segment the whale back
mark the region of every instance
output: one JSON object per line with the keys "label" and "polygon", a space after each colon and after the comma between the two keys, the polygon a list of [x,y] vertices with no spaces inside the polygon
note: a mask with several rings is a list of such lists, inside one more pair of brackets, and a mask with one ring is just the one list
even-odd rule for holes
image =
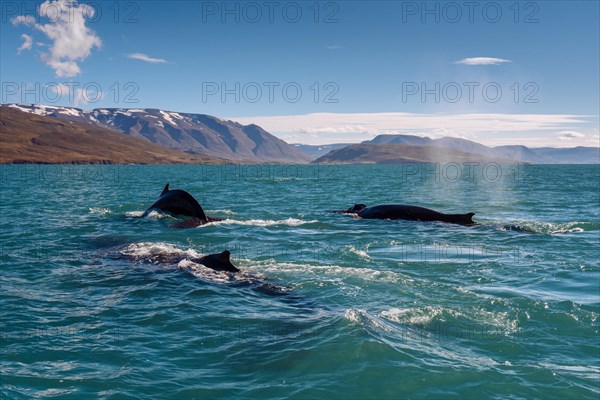
{"label": "whale back", "polygon": [[182,190],[169,190],[169,184],[167,183],[158,199],[145,211],[144,215],[146,215],[153,209],[173,215],[180,215],[192,217],[204,221],[208,219],[204,211],[201,206],[193,196],[187,192]]}
{"label": "whale back", "polygon": [[475,224],[472,218],[475,213],[459,214],[445,214],[423,207],[409,205],[393,204],[388,204],[369,207],[363,209],[357,213],[361,218],[372,219],[410,220],[417,221],[437,221],[465,225],[471,225]]}
{"label": "whale back", "polygon": [[239,272],[239,269],[232,264],[230,260],[230,252],[226,250],[221,253],[217,254],[212,254],[202,257],[197,261],[207,267],[217,271],[235,272]]}
{"label": "whale back", "polygon": [[164,188],[159,197],[163,196],[166,193],[170,190],[169,187],[169,183],[167,183]]}
{"label": "whale back", "polygon": [[355,204],[355,205],[346,210],[345,209],[345,213],[358,213],[368,207],[364,204]]}
{"label": "whale back", "polygon": [[472,219],[472,217],[476,214],[471,212],[472,213],[460,214],[447,214],[448,218],[450,219],[444,222],[448,222],[463,225],[474,225],[475,223]]}

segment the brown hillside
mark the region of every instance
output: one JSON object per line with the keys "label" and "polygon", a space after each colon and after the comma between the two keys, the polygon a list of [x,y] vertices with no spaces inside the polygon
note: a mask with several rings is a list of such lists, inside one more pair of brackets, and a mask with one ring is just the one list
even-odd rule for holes
{"label": "brown hillside", "polygon": [[0,107],[0,163],[65,163],[144,164],[200,164],[226,162],[226,160],[189,154],[184,152],[171,149],[104,128],[88,124],[68,121],[24,112],[8,107]]}

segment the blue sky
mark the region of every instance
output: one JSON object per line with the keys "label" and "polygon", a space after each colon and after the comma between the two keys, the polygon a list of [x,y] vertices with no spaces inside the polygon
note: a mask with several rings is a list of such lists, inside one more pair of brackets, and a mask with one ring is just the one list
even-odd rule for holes
{"label": "blue sky", "polygon": [[209,114],[260,125],[285,140],[304,143],[357,142],[381,133],[408,133],[432,136],[458,136],[492,145],[513,143],[534,146],[598,145],[600,21],[599,1],[570,2],[552,1],[520,2],[439,2],[279,1],[235,2],[207,1],[37,2],[1,2],[1,59],[2,102],[37,103],[94,108],[98,107],[153,108]]}

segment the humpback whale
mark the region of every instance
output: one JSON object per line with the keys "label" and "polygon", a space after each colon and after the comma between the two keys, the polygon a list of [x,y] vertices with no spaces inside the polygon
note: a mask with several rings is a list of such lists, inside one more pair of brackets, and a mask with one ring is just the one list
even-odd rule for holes
{"label": "humpback whale", "polygon": [[241,271],[233,265],[230,261],[230,253],[227,249],[221,253],[217,254],[211,254],[204,256],[199,259],[194,259],[191,261],[197,262],[211,269],[218,271],[233,272],[233,273]]}
{"label": "humpback whale", "polygon": [[174,224],[171,226],[182,228],[190,228],[199,226],[211,222],[223,220],[207,216],[202,208],[195,198],[187,192],[182,190],[170,190],[168,182],[157,200],[144,212],[143,217],[147,216],[151,211],[155,210],[175,216],[184,216],[192,218]]}
{"label": "humpback whale", "polygon": [[417,206],[409,205],[392,204],[380,205],[369,207],[363,204],[357,204],[346,210],[340,210],[335,212],[350,214],[355,214],[361,218],[370,219],[384,219],[401,220],[424,221],[436,221],[464,225],[476,225],[472,218],[475,213],[459,214],[445,214],[426,208]]}
{"label": "humpback whale", "polygon": [[154,264],[167,265],[176,265],[183,260],[188,260],[216,271],[229,272],[236,273],[241,271],[233,265],[230,260],[230,252],[226,250],[220,253],[210,254],[200,257],[189,257],[189,255],[185,253],[175,252],[160,252],[140,255],[130,251],[128,247],[118,252],[119,256],[124,256],[133,261],[141,261]]}

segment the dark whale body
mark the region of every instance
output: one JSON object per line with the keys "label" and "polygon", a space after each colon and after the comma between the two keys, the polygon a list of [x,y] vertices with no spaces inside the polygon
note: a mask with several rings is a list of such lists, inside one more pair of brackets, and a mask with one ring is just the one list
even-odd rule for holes
{"label": "dark whale body", "polygon": [[396,204],[380,205],[369,207],[363,204],[356,204],[347,210],[341,211],[342,213],[355,214],[361,218],[370,219],[383,219],[400,220],[423,221],[436,221],[464,225],[474,225],[475,223],[472,219],[475,213],[459,214],[445,214],[426,208],[417,206]]}
{"label": "dark whale body", "polygon": [[227,249],[221,253],[217,254],[211,254],[204,256],[199,259],[193,259],[192,261],[199,263],[211,269],[218,271],[232,272],[235,273],[241,271],[233,265],[230,261],[230,253]]}
{"label": "dark whale body", "polygon": [[168,182],[158,199],[144,212],[143,216],[147,216],[151,211],[155,210],[175,216],[183,216],[192,217],[190,219],[173,224],[172,226],[182,228],[187,228],[196,227],[214,221],[220,221],[221,219],[207,216],[202,208],[195,198],[187,192],[182,190],[170,190]]}
{"label": "dark whale body", "polygon": [[214,254],[210,254],[200,257],[189,258],[187,254],[160,254],[142,255],[144,256],[127,254],[119,251],[119,256],[124,256],[128,258],[132,261],[140,261],[154,264],[165,265],[176,265],[183,260],[189,259],[188,260],[216,271],[231,272],[236,273],[241,271],[233,265],[230,260],[230,252],[226,250],[222,252]]}

